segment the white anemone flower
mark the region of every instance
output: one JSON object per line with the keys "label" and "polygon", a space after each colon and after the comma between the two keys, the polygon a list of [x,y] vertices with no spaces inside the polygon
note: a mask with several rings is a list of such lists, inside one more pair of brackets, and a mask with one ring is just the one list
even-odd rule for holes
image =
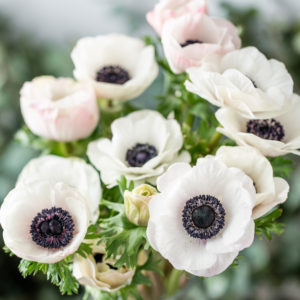
{"label": "white anemone flower", "polygon": [[86,81],[92,83],[99,98],[110,99],[124,101],[137,97],[151,84],[158,74],[158,66],[155,60],[155,52],[153,46],[146,46],[142,40],[119,34],[111,34],[107,35],[82,38],[77,43],[71,54],[72,59],[75,66],[74,75],[77,80],[82,81]]}
{"label": "white anemone flower", "polygon": [[91,166],[87,164],[84,160],[76,158],[67,158],[51,155],[47,155],[31,160],[23,169],[19,176],[16,186],[25,185],[29,186],[34,182],[38,180],[47,180],[53,182],[51,183],[63,182],[76,189],[85,199],[90,215],[90,222],[95,223],[99,216],[99,206],[102,194],[100,179],[96,170]]}
{"label": "white anemone flower", "polygon": [[108,292],[113,292],[118,290],[131,282],[135,271],[134,269],[129,269],[124,266],[117,268],[115,265],[116,260],[112,258],[107,258],[106,255],[105,244],[97,244],[98,240],[95,241],[92,247],[92,254],[85,258],[79,255],[74,255],[73,275],[82,285],[99,290],[102,290]]}
{"label": "white anemone flower", "polygon": [[229,167],[235,167],[244,171],[253,181],[256,191],[256,200],[252,216],[255,219],[260,217],[267,213],[276,206],[286,201],[288,196],[289,186],[285,180],[279,177],[273,177],[273,169],[271,163],[257,150],[251,147],[240,146],[232,147],[224,147],[219,148],[216,154],[216,158],[222,161]]}
{"label": "white anemone flower", "polygon": [[274,59],[268,60],[259,50],[254,47],[247,47],[227,53],[224,57],[216,56],[210,56],[202,66],[197,68],[190,68],[187,72],[191,79],[185,83],[186,87],[189,91],[198,95],[219,107],[228,106],[236,110],[245,117],[261,119],[274,117],[288,110],[291,103],[290,98],[293,94],[293,81],[284,64]]}
{"label": "white anemone flower", "polygon": [[72,141],[84,138],[89,136],[97,126],[99,119],[99,111],[95,92],[93,88],[90,84],[76,82],[70,78],[55,78],[51,76],[41,76],[35,78],[31,81],[24,84],[20,92],[20,101],[22,114],[26,124],[32,132],[39,136],[58,141]]}
{"label": "white anemone flower", "polygon": [[216,113],[216,117],[223,128],[217,128],[217,130],[226,136],[236,141],[237,144],[243,146],[250,146],[257,149],[266,156],[274,157],[288,154],[289,153],[300,155],[300,143],[300,117],[300,98],[296,94],[293,98],[295,100],[289,111],[275,118],[259,120],[245,118],[230,108],[221,108]]}
{"label": "white anemone flower", "polygon": [[77,190],[62,182],[53,184],[47,181],[40,180],[28,185],[19,186],[12,190],[4,200],[0,210],[0,222],[3,229],[3,236],[6,246],[18,257],[28,260],[43,263],[55,263],[63,259],[76,251],[83,240],[87,231],[89,220],[89,215],[85,200]]}
{"label": "white anemone flower", "polygon": [[141,110],[130,114],[114,121],[111,126],[112,134],[112,140],[104,138],[91,142],[88,146],[87,154],[90,160],[96,168],[100,171],[102,181],[110,187],[115,186],[122,175],[138,184],[148,182],[155,184],[156,177],[163,173],[170,164],[176,161],[181,161],[190,162],[190,156],[188,152],[184,151],[178,154],[183,145],[183,139],[180,127],[176,120],[167,120],[159,112],[148,110]]}
{"label": "white anemone flower", "polygon": [[196,166],[192,167],[186,163],[176,163],[170,166],[166,173],[157,179],[157,187],[161,193],[153,196],[149,204],[150,217],[147,229],[147,236],[151,246],[172,264],[176,269],[184,270],[197,276],[213,276],[222,272],[230,266],[240,251],[252,244],[254,237],[254,222],[252,218],[252,210],[255,203],[255,191],[252,180],[240,169],[227,167],[224,163],[212,157],[198,159]]}

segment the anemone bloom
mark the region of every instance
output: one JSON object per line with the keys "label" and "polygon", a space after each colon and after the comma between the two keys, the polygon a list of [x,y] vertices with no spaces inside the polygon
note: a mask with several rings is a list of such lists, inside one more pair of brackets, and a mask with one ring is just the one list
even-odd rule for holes
{"label": "anemone bloom", "polygon": [[169,20],[164,26],[162,33],[162,42],[165,55],[171,68],[174,73],[180,73],[184,72],[191,67],[201,66],[203,61],[208,55],[215,54],[224,54],[234,50],[240,48],[241,44],[236,27],[231,23],[224,19],[210,17],[205,14],[195,13],[186,14],[178,18]]}
{"label": "anemone bloom", "polygon": [[190,161],[190,156],[188,152],[184,151],[179,153],[183,145],[183,139],[180,127],[176,120],[167,120],[159,112],[148,110],[141,110],[130,114],[114,121],[111,126],[112,134],[112,140],[104,138],[91,142],[88,146],[87,154],[90,160],[100,172],[102,181],[110,187],[115,186],[122,175],[136,183],[142,183],[146,182],[155,183],[156,178],[163,173],[170,164],[176,161]]}
{"label": "anemone bloom", "polygon": [[134,274],[135,269],[129,269],[123,266],[118,269],[115,265],[116,260],[111,258],[107,258],[106,255],[105,244],[97,244],[98,240],[94,240],[92,247],[92,253],[85,258],[79,255],[75,255],[74,259],[73,272],[74,277],[82,284],[91,288],[94,288],[98,290],[103,290],[108,292],[112,292],[117,290],[121,288],[130,283]]}
{"label": "anemone bloom", "polygon": [[99,111],[96,96],[93,88],[89,84],[76,82],[70,78],[55,78],[51,76],[42,76],[36,78],[30,82],[26,82],[23,86],[20,92],[20,101],[22,114],[26,124],[33,133],[39,136],[58,141],[71,141],[87,137],[91,134],[98,124],[99,118]]}
{"label": "anemone bloom", "polygon": [[150,217],[147,229],[147,236],[151,246],[170,262],[177,269],[184,270],[197,276],[211,276],[219,274],[229,267],[240,251],[252,244],[254,237],[254,222],[252,218],[252,210],[255,204],[255,191],[252,180],[242,171],[236,168],[229,168],[223,163],[211,157],[198,159],[196,166],[192,167],[186,163],[176,163],[170,166],[166,173],[157,179],[158,190],[162,193],[153,196],[149,204]]}
{"label": "anemone bloom", "polygon": [[63,259],[76,251],[83,240],[87,231],[89,220],[89,214],[85,199],[82,196],[77,190],[62,182],[53,184],[48,181],[41,180],[30,184],[19,186],[12,190],[4,200],[0,210],[0,222],[3,229],[3,236],[6,246],[17,256],[21,258],[42,263],[54,263]]}
{"label": "anemone bloom", "polygon": [[284,155],[290,153],[300,155],[300,150],[296,150],[300,148],[300,133],[299,129],[300,123],[299,117],[300,111],[300,101],[299,96],[294,95],[294,100],[290,110],[277,117],[268,119],[250,119],[244,117],[234,110],[229,108],[221,108],[216,113],[216,117],[222,126],[217,129],[220,132],[226,136],[236,141],[238,145],[245,146],[250,146],[257,149],[266,156],[270,156],[272,157]]}
{"label": "anemone bloom", "polygon": [[200,96],[215,105],[221,107],[227,106],[235,110],[247,118],[255,118],[260,119],[276,117],[289,109],[292,103],[291,98],[293,94],[293,81],[284,64],[274,59],[268,60],[263,53],[254,47],[248,47],[233,51],[221,57],[212,55],[205,60],[200,68],[190,68],[187,72],[191,80],[186,82],[186,89]]}
{"label": "anemone bloom", "polygon": [[100,98],[124,101],[137,97],[151,84],[158,74],[158,65],[156,64],[153,46],[146,46],[143,41],[138,39],[119,34],[110,34],[101,36],[83,38],[78,41],[71,54],[72,59],[75,66],[74,75],[77,80],[91,83],[94,87],[97,95]]}

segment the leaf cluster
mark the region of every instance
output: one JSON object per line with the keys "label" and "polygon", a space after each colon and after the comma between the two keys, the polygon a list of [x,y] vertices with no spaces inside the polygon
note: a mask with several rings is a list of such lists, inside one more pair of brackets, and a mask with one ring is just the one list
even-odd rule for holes
{"label": "leaf cluster", "polygon": [[265,236],[268,240],[272,240],[273,235],[281,235],[284,231],[284,224],[282,223],[277,223],[276,221],[282,214],[282,209],[276,209],[267,215],[262,217],[255,220],[255,231],[258,236]]}
{"label": "leaf cluster", "polygon": [[78,157],[86,158],[86,152],[88,143],[92,140],[99,136],[100,131],[99,127],[95,130],[91,137],[82,140],[70,142],[60,142],[52,140],[37,136],[31,132],[29,128],[24,125],[21,129],[16,132],[15,137],[16,142],[26,147],[30,147],[35,150],[42,152],[44,154],[52,154],[65,157],[77,156]]}
{"label": "leaf cluster", "polygon": [[79,284],[77,280],[73,277],[72,272],[70,265],[70,258],[66,258],[66,259],[54,264],[39,263],[22,259],[19,264],[19,270],[23,277],[25,278],[30,275],[36,275],[40,271],[47,276],[47,280],[50,280],[54,285],[58,286],[61,293],[63,295],[65,294],[70,295],[74,293],[77,294],[78,292]]}
{"label": "leaf cluster", "polygon": [[137,263],[138,254],[141,249],[147,248],[146,235],[146,228],[141,226],[137,226],[128,220],[125,214],[124,204],[110,202],[105,200],[102,200],[101,204],[104,205],[111,210],[114,214],[110,217],[101,220],[100,224],[101,228],[100,237],[101,241],[105,243],[106,247],[107,257],[112,257],[117,260],[115,264],[117,268],[125,265],[129,268],[135,267]]}

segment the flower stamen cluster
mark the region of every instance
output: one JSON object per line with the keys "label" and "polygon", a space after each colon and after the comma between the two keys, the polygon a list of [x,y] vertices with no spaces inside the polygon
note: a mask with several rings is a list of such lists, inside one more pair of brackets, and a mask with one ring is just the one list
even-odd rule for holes
{"label": "flower stamen cluster", "polygon": [[190,236],[194,238],[198,238],[206,240],[211,238],[216,235],[221,231],[225,224],[225,217],[226,213],[221,203],[218,199],[213,196],[209,195],[201,195],[192,198],[186,202],[185,206],[182,212],[182,222],[185,229]]}
{"label": "flower stamen cluster", "polygon": [[73,237],[74,228],[74,224],[73,220],[71,216],[67,211],[60,208],[53,207],[49,209],[44,209],[36,215],[32,222],[30,229],[31,236],[33,241],[38,245],[44,248],[54,249],[58,249],[64,247],[69,244]]}

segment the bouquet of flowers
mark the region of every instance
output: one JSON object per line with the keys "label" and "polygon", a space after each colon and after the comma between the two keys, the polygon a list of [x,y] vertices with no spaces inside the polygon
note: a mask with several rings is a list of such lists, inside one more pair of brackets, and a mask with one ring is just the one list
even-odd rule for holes
{"label": "bouquet of flowers", "polygon": [[[26,125],[16,133],[16,140],[41,152],[41,156],[30,161],[19,175],[15,188],[5,198],[0,210],[0,217],[6,253],[20,257],[19,270],[24,277],[41,272],[65,294],[77,293],[80,285],[85,287],[85,299],[155,299],[174,294],[185,285],[191,276],[208,277],[216,275],[237,264],[240,251],[252,245],[255,235],[268,237],[283,233],[283,224],[277,222],[283,211],[276,207],[287,200],[289,187],[286,180],[293,169],[293,162],[281,156],[291,153],[299,155],[300,141],[300,103],[299,96],[293,93],[293,81],[283,63],[273,59],[268,59],[255,47],[241,48],[240,30],[227,20],[209,16],[206,0],[161,0],[147,16],[147,20],[157,33],[157,38],[146,37],[142,40],[118,34],[81,38],[70,54],[74,64],[74,79],[42,76],[25,83],[20,92],[21,111]],[[155,110],[139,109],[129,101],[141,95],[157,77],[160,68],[164,76],[164,92],[156,97],[157,105]]]}

